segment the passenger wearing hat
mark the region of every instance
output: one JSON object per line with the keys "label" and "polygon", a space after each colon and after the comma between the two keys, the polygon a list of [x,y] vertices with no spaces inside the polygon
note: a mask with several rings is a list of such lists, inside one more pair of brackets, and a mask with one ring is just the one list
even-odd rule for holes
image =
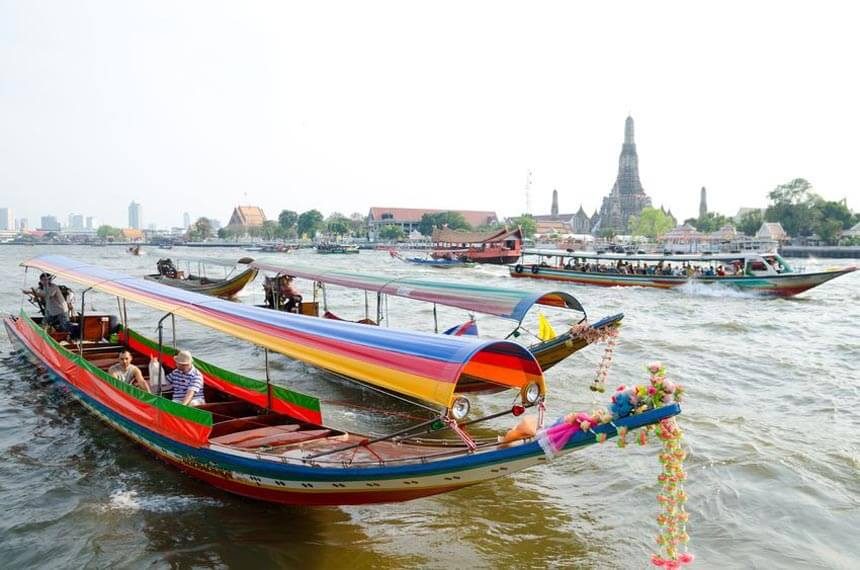
{"label": "passenger wearing hat", "polygon": [[173,388],[173,401],[186,405],[197,406],[205,403],[203,391],[204,382],[202,374],[193,366],[192,354],[188,351],[179,351],[174,358],[176,369],[166,376]]}

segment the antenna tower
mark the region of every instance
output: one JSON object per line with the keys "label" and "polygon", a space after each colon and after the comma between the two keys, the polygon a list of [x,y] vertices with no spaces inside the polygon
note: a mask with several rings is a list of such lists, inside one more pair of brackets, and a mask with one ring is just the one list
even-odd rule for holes
{"label": "antenna tower", "polygon": [[524,192],[525,191],[526,213],[531,215],[530,191],[533,181],[533,170],[529,169],[527,171],[527,175]]}

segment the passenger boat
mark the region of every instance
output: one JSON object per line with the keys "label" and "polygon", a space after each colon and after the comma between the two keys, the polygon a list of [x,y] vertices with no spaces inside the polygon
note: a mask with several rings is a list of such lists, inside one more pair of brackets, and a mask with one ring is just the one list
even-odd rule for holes
{"label": "passenger boat", "polygon": [[510,275],[517,278],[526,277],[604,286],[635,286],[665,288],[675,288],[691,282],[726,286],[770,296],[791,297],[840,276],[855,271],[853,266],[816,272],[795,271],[786,260],[776,253],[756,253],[752,252],[732,253],[670,255],[648,254],[621,254],[543,249],[524,250],[522,262],[509,266]]}
{"label": "passenger boat", "polygon": [[494,264],[506,264],[515,262],[521,255],[523,236],[522,231],[519,227],[510,231],[505,228],[488,232],[470,232],[438,228],[433,230],[431,256],[438,259],[447,258],[458,258],[470,262]]}
{"label": "passenger boat", "polygon": [[[287,504],[316,505],[360,504],[408,500],[454,490],[502,476],[547,461],[547,440],[561,454],[680,414],[677,402],[618,414],[612,421],[583,425],[579,415],[527,436],[510,431],[504,439],[471,437],[467,426],[507,413],[517,417],[526,407],[537,406],[542,427],[545,386],[541,371],[531,354],[521,346],[508,341],[483,341],[399,331],[310,318],[232,303],[133,277],[60,256],[47,255],[22,264],[84,286],[81,302],[82,314],[87,293],[101,292],[117,298],[122,317],[110,342],[86,333],[76,342],[56,339],[23,311],[3,320],[11,340],[29,359],[103,421],[170,464],[218,488],[246,497]],[[270,350],[345,377],[362,381],[438,408],[436,414],[418,425],[382,436],[360,434],[324,426],[319,400],[197,360],[194,365],[204,374],[207,403],[198,407],[183,406],[160,393],[149,393],[105,373],[120,348],[129,349],[140,363],[155,354],[168,369],[174,366],[175,346],[164,346],[162,324],[168,317],[185,319],[265,349],[266,361]],[[465,421],[471,406],[458,392],[462,381],[497,383],[518,392],[514,405],[506,412]],[[128,327],[126,302],[135,302],[165,313],[159,322],[159,341],[150,340]],[[437,435],[446,430],[456,437],[441,440]],[[561,440],[556,437],[567,425],[571,428]]]}
{"label": "passenger boat", "polygon": [[359,247],[354,244],[323,243],[322,243],[321,243],[316,246],[317,253],[322,254],[359,254]]}
{"label": "passenger boat", "polygon": [[[158,259],[157,265],[157,273],[145,276],[146,280],[154,281],[167,285],[212,296],[227,298],[235,296],[249,283],[254,280],[258,270],[248,267],[239,272],[239,266],[246,266],[254,259],[245,257],[235,261],[226,261],[208,258],[180,258],[175,262],[169,258]],[[216,266],[224,275],[220,277],[211,276]],[[184,269],[178,268],[177,264]]]}
{"label": "passenger boat", "polygon": [[[300,310],[301,314],[337,318],[329,309],[325,286],[335,285],[366,292],[362,322],[373,325],[389,321],[387,296],[394,296],[433,304],[433,330],[438,333],[440,329],[436,307],[441,306],[463,309],[468,312],[470,321],[474,323],[474,314],[481,314],[512,321],[516,324],[505,338],[533,339],[527,346],[544,371],[590,344],[599,334],[619,326],[624,314],[620,313],[605,317],[592,324],[588,324],[586,312],[579,300],[567,293],[559,291],[539,292],[517,289],[507,289],[464,283],[457,283],[405,277],[378,276],[353,272],[330,270],[323,271],[308,266],[255,261],[249,265],[261,271],[302,278],[313,282],[313,300],[303,302]],[[568,319],[576,322],[561,334],[544,339],[524,325],[524,321],[534,306],[563,309]],[[463,329],[455,326],[445,330],[449,334],[462,334]],[[375,297],[375,311],[371,313],[370,293]]]}

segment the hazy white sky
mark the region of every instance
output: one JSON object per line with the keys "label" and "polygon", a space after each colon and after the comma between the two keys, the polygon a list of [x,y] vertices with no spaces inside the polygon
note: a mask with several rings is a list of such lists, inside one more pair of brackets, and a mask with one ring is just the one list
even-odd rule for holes
{"label": "hazy white sky", "polygon": [[626,114],[634,116],[642,184],[656,205],[665,204],[681,219],[697,214],[699,187],[707,186],[710,209],[731,215],[741,206],[765,206],[768,190],[795,177],[808,178],[819,194],[860,207],[860,182],[857,175],[860,88],[858,16],[852,2],[446,2],[362,2],[0,1],[0,204],[35,222],[46,213],[64,220],[71,211],[96,216],[104,223],[126,226],[129,201],[142,202],[144,224],[180,225],[182,211],[227,220],[236,203],[258,204],[273,219],[281,209],[366,213],[371,205],[495,210],[501,217],[526,211],[526,170],[533,169],[532,213],[548,213],[553,188],[559,189],[561,211],[595,210],[614,182]]}

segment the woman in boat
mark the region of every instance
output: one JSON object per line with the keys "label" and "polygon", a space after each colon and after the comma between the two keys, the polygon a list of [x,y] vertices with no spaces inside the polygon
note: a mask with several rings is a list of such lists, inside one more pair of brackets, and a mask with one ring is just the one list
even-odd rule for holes
{"label": "woman in boat", "polygon": [[119,380],[134,385],[147,392],[151,392],[149,385],[144,378],[140,369],[136,365],[132,364],[132,354],[127,350],[122,350],[118,356],[118,362],[108,369],[108,373]]}
{"label": "woman in boat", "polygon": [[205,403],[204,395],[203,391],[204,381],[202,374],[193,365],[193,359],[189,351],[179,351],[174,359],[176,367],[167,377],[173,388],[173,401],[184,405],[197,406],[201,405]]}

